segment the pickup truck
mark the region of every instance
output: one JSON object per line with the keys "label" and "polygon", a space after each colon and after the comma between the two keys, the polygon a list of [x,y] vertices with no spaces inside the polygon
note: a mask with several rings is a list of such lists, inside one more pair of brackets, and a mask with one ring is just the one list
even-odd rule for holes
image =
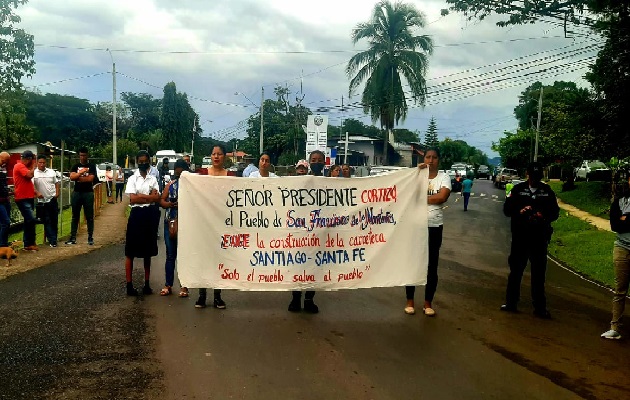
{"label": "pickup truck", "polygon": [[507,168],[503,168],[497,175],[494,183],[497,188],[501,189],[505,189],[505,184],[509,181],[519,178],[518,172],[514,169]]}

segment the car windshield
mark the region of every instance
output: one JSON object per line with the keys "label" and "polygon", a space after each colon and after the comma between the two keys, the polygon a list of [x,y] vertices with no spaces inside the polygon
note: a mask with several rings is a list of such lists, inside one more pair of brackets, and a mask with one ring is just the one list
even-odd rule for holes
{"label": "car windshield", "polygon": [[503,170],[502,173],[507,174],[515,175],[517,174],[516,170],[512,169],[507,169],[507,168]]}
{"label": "car windshield", "polygon": [[600,169],[607,168],[607,166],[602,162],[596,161],[598,162],[593,162],[589,163],[589,167],[593,169],[595,168]]}

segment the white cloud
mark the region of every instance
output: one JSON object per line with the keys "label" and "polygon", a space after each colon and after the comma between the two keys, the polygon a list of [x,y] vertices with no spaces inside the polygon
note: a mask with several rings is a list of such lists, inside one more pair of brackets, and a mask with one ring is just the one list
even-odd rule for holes
{"label": "white cloud", "polygon": [[[111,70],[110,56],[103,50],[77,50],[71,48],[114,49],[113,55],[119,72],[148,83],[156,88],[122,75],[118,79],[118,91],[147,92],[159,97],[164,84],[171,80],[190,96],[227,103],[250,104],[241,96],[235,96],[234,92],[243,92],[257,105],[260,101],[260,86],[265,85],[266,98],[273,97],[273,84],[287,85],[295,94],[299,89],[302,75],[306,95],[304,103],[311,107],[339,105],[341,96],[347,96],[348,82],[344,67],[352,52],[367,47],[366,42],[352,46],[349,34],[355,25],[368,19],[375,3],[363,0],[332,1],[250,0],[185,1],[159,0],[31,0],[28,4],[18,9],[26,29],[35,36],[37,73],[30,84],[37,85]],[[567,45],[569,41],[561,38],[512,41],[507,40],[562,35],[561,29],[546,25],[521,26],[508,29],[495,27],[492,20],[472,24],[457,13],[441,18],[439,10],[447,5],[441,0],[413,0],[414,4],[426,14],[427,25],[424,32],[433,38],[436,48],[430,59],[428,74],[430,87],[462,77],[492,71],[491,67],[449,77],[449,75],[514,58]],[[462,99],[462,91],[430,99],[427,108],[411,109],[404,127],[424,131],[431,116],[435,116],[444,135],[459,137],[489,153],[492,140],[497,140],[505,129],[513,129],[517,123],[510,118],[519,92],[530,83],[523,78],[519,86]],[[234,125],[254,111],[254,107],[236,107],[192,99],[191,103],[201,115],[206,133]],[[111,101],[111,75],[101,76],[40,87],[43,90],[74,95],[96,101]],[[583,71],[546,78],[547,82],[562,78],[577,78]],[[369,118],[355,111],[347,114],[369,123]],[[331,113],[331,121],[339,121],[340,115]],[[350,51],[342,53],[321,52],[332,50]],[[493,87],[509,86],[504,82]],[[361,99],[357,94],[352,101]],[[299,54],[289,52],[307,51]],[[64,49],[49,46],[69,47]]]}

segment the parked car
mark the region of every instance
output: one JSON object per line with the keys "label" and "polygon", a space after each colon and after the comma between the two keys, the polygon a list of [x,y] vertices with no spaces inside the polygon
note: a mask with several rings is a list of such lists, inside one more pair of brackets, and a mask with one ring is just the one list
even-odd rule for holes
{"label": "parked car", "polygon": [[512,181],[519,178],[518,173],[515,169],[506,168],[502,168],[496,177],[494,183],[497,188],[501,189],[505,189],[505,185],[508,181]]}
{"label": "parked car", "polygon": [[490,171],[488,166],[484,165],[480,165],[477,171],[476,175],[477,179],[485,178],[486,180],[490,178]]}
{"label": "parked car", "polygon": [[106,167],[109,166],[111,167],[112,171],[117,171],[119,167],[118,165],[114,165],[113,163],[105,162],[106,163],[101,163],[96,165],[97,175],[99,181],[103,182],[105,181],[105,177]]}
{"label": "parked car", "polygon": [[588,181],[611,181],[611,172],[609,168],[602,162],[598,160],[585,160],[575,171],[575,179],[577,180],[582,179]]}

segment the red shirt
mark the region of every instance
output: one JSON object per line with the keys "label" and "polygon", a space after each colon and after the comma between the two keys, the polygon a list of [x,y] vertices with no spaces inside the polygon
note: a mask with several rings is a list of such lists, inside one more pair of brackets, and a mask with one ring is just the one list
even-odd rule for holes
{"label": "red shirt", "polygon": [[26,176],[30,170],[23,163],[19,162],[14,166],[13,172],[14,186],[14,194],[15,200],[32,199],[35,197],[34,190],[34,185],[31,178]]}

